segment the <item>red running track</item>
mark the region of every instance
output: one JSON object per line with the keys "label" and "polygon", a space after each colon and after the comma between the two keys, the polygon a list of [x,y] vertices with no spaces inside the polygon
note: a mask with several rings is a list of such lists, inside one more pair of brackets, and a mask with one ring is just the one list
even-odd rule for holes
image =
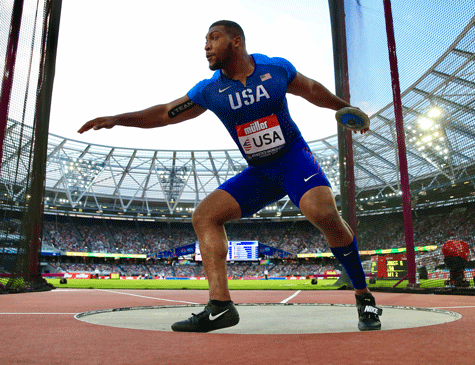
{"label": "red running track", "polygon": [[[0,364],[173,364],[400,364],[474,364],[475,297],[463,296],[375,293],[378,305],[409,306],[446,309],[462,314],[462,319],[443,324],[416,328],[370,332],[357,332],[326,334],[298,334],[252,335],[211,333],[203,334],[166,332],[126,329],[89,324],[75,319],[74,314],[82,312],[110,308],[183,304],[188,303],[207,303],[208,291],[130,290],[84,290],[59,289],[48,292],[0,295],[1,350]],[[303,291],[287,302],[292,303],[355,303],[352,291]],[[234,303],[279,303],[293,295],[296,291],[233,291]],[[355,310],[355,328],[357,319]]]}

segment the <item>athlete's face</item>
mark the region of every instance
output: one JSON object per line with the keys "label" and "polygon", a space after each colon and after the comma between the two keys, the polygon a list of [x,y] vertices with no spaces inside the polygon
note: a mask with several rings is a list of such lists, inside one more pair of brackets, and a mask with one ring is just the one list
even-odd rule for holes
{"label": "athlete's face", "polygon": [[224,26],[217,26],[210,28],[206,37],[206,46],[205,44],[206,57],[209,63],[209,68],[212,70],[224,69],[233,55],[232,40],[229,35],[225,31]]}

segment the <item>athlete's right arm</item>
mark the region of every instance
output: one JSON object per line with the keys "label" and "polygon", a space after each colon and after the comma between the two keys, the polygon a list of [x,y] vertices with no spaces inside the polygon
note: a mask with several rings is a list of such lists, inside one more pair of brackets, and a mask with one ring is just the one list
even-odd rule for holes
{"label": "athlete's right arm", "polygon": [[147,128],[161,127],[166,125],[179,123],[199,116],[207,110],[194,102],[186,95],[178,99],[167,104],[161,104],[140,111],[121,114],[114,116],[100,117],[87,122],[77,132],[82,133],[91,129],[98,130],[104,128],[109,129],[118,125],[130,127]]}

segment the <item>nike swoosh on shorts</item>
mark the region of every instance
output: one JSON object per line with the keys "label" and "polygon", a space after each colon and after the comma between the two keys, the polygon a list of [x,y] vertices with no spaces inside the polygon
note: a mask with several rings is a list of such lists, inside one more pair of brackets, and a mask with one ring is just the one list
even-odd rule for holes
{"label": "nike swoosh on shorts", "polygon": [[307,178],[304,178],[304,182],[306,182],[313,177],[319,174],[317,173],[314,174]]}

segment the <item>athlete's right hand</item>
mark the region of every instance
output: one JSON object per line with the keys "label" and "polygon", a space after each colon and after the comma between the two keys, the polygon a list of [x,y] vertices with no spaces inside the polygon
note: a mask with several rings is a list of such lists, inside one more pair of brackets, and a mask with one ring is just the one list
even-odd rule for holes
{"label": "athlete's right hand", "polygon": [[98,130],[104,128],[109,129],[113,127],[117,124],[116,119],[115,117],[100,117],[95,119],[94,119],[84,124],[78,131],[78,133],[82,134],[82,133],[91,129]]}

